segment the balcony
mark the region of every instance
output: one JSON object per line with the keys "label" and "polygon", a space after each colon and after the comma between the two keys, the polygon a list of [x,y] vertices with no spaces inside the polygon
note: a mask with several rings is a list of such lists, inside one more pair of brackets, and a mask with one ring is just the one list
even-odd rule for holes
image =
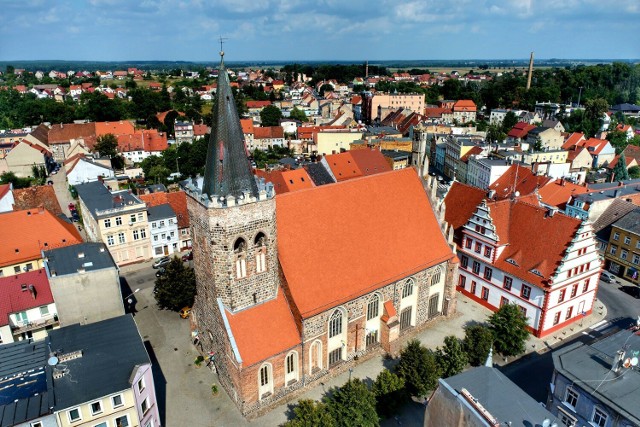
{"label": "balcony", "polygon": [[43,329],[49,326],[53,327],[59,325],[58,315],[49,315],[35,321],[20,321],[15,325],[11,325],[13,335],[19,335],[22,333],[30,331],[39,329]]}

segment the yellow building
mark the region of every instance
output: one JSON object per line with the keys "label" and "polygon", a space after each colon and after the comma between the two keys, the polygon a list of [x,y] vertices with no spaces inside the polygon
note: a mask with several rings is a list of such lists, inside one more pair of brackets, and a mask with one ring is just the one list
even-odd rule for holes
{"label": "yellow building", "polygon": [[363,136],[363,132],[354,131],[347,129],[332,129],[334,130],[321,131],[314,134],[314,141],[317,153],[323,155],[335,154],[344,151],[349,150],[350,144],[356,141],[361,140]]}
{"label": "yellow building", "polygon": [[567,163],[568,159],[568,151],[564,150],[547,150],[549,151],[528,152],[523,154],[523,161],[525,164],[542,163],[549,163],[558,164]]}
{"label": "yellow building", "polygon": [[111,192],[100,180],[88,183],[76,185],[85,229],[91,241],[104,242],[118,265],[122,265],[151,259],[151,241],[146,204],[133,194],[126,190]]}

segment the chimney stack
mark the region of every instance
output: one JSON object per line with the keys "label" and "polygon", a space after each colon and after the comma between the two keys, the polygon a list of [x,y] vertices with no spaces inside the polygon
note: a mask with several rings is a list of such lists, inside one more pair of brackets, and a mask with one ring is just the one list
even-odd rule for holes
{"label": "chimney stack", "polygon": [[533,68],[534,58],[534,52],[531,52],[528,73],[526,88],[527,92],[529,90],[531,85]]}

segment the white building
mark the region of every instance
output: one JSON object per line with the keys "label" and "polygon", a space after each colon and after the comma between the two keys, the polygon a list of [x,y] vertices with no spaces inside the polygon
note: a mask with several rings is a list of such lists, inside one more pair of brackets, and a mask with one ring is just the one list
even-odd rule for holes
{"label": "white building", "polygon": [[153,257],[160,257],[172,254],[179,251],[179,238],[177,217],[171,206],[167,203],[148,208],[148,217],[152,247],[152,253]]}
{"label": "white building", "polygon": [[[477,302],[494,311],[506,304],[517,304],[527,318],[530,330],[536,337],[542,337],[581,319],[592,312],[601,269],[601,265],[591,224],[556,212],[556,209],[547,209],[523,202],[508,200],[487,203],[483,200],[462,230],[462,239],[458,254],[460,261],[458,289]],[[540,236],[553,236],[553,238],[540,238]]]}
{"label": "white building", "polygon": [[472,156],[468,159],[467,172],[467,179],[466,183],[482,189],[486,189],[505,173],[510,166],[509,162],[503,159],[492,159],[484,157]]}
{"label": "white building", "polygon": [[74,163],[73,161],[69,167],[65,164],[67,174],[67,178],[70,185],[75,185],[98,180],[98,177],[107,178],[114,178],[115,176],[113,169],[96,162],[94,162],[87,158],[81,157]]}

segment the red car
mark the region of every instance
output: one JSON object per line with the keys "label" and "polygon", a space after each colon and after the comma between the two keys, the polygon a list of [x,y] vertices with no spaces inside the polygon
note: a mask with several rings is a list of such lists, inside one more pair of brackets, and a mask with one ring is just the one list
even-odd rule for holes
{"label": "red car", "polygon": [[186,261],[185,262],[193,259],[193,252],[191,251],[186,254],[182,256],[182,261]]}
{"label": "red car", "polygon": [[76,208],[74,204],[75,203],[69,203],[68,207],[70,211],[75,211],[76,209]]}

